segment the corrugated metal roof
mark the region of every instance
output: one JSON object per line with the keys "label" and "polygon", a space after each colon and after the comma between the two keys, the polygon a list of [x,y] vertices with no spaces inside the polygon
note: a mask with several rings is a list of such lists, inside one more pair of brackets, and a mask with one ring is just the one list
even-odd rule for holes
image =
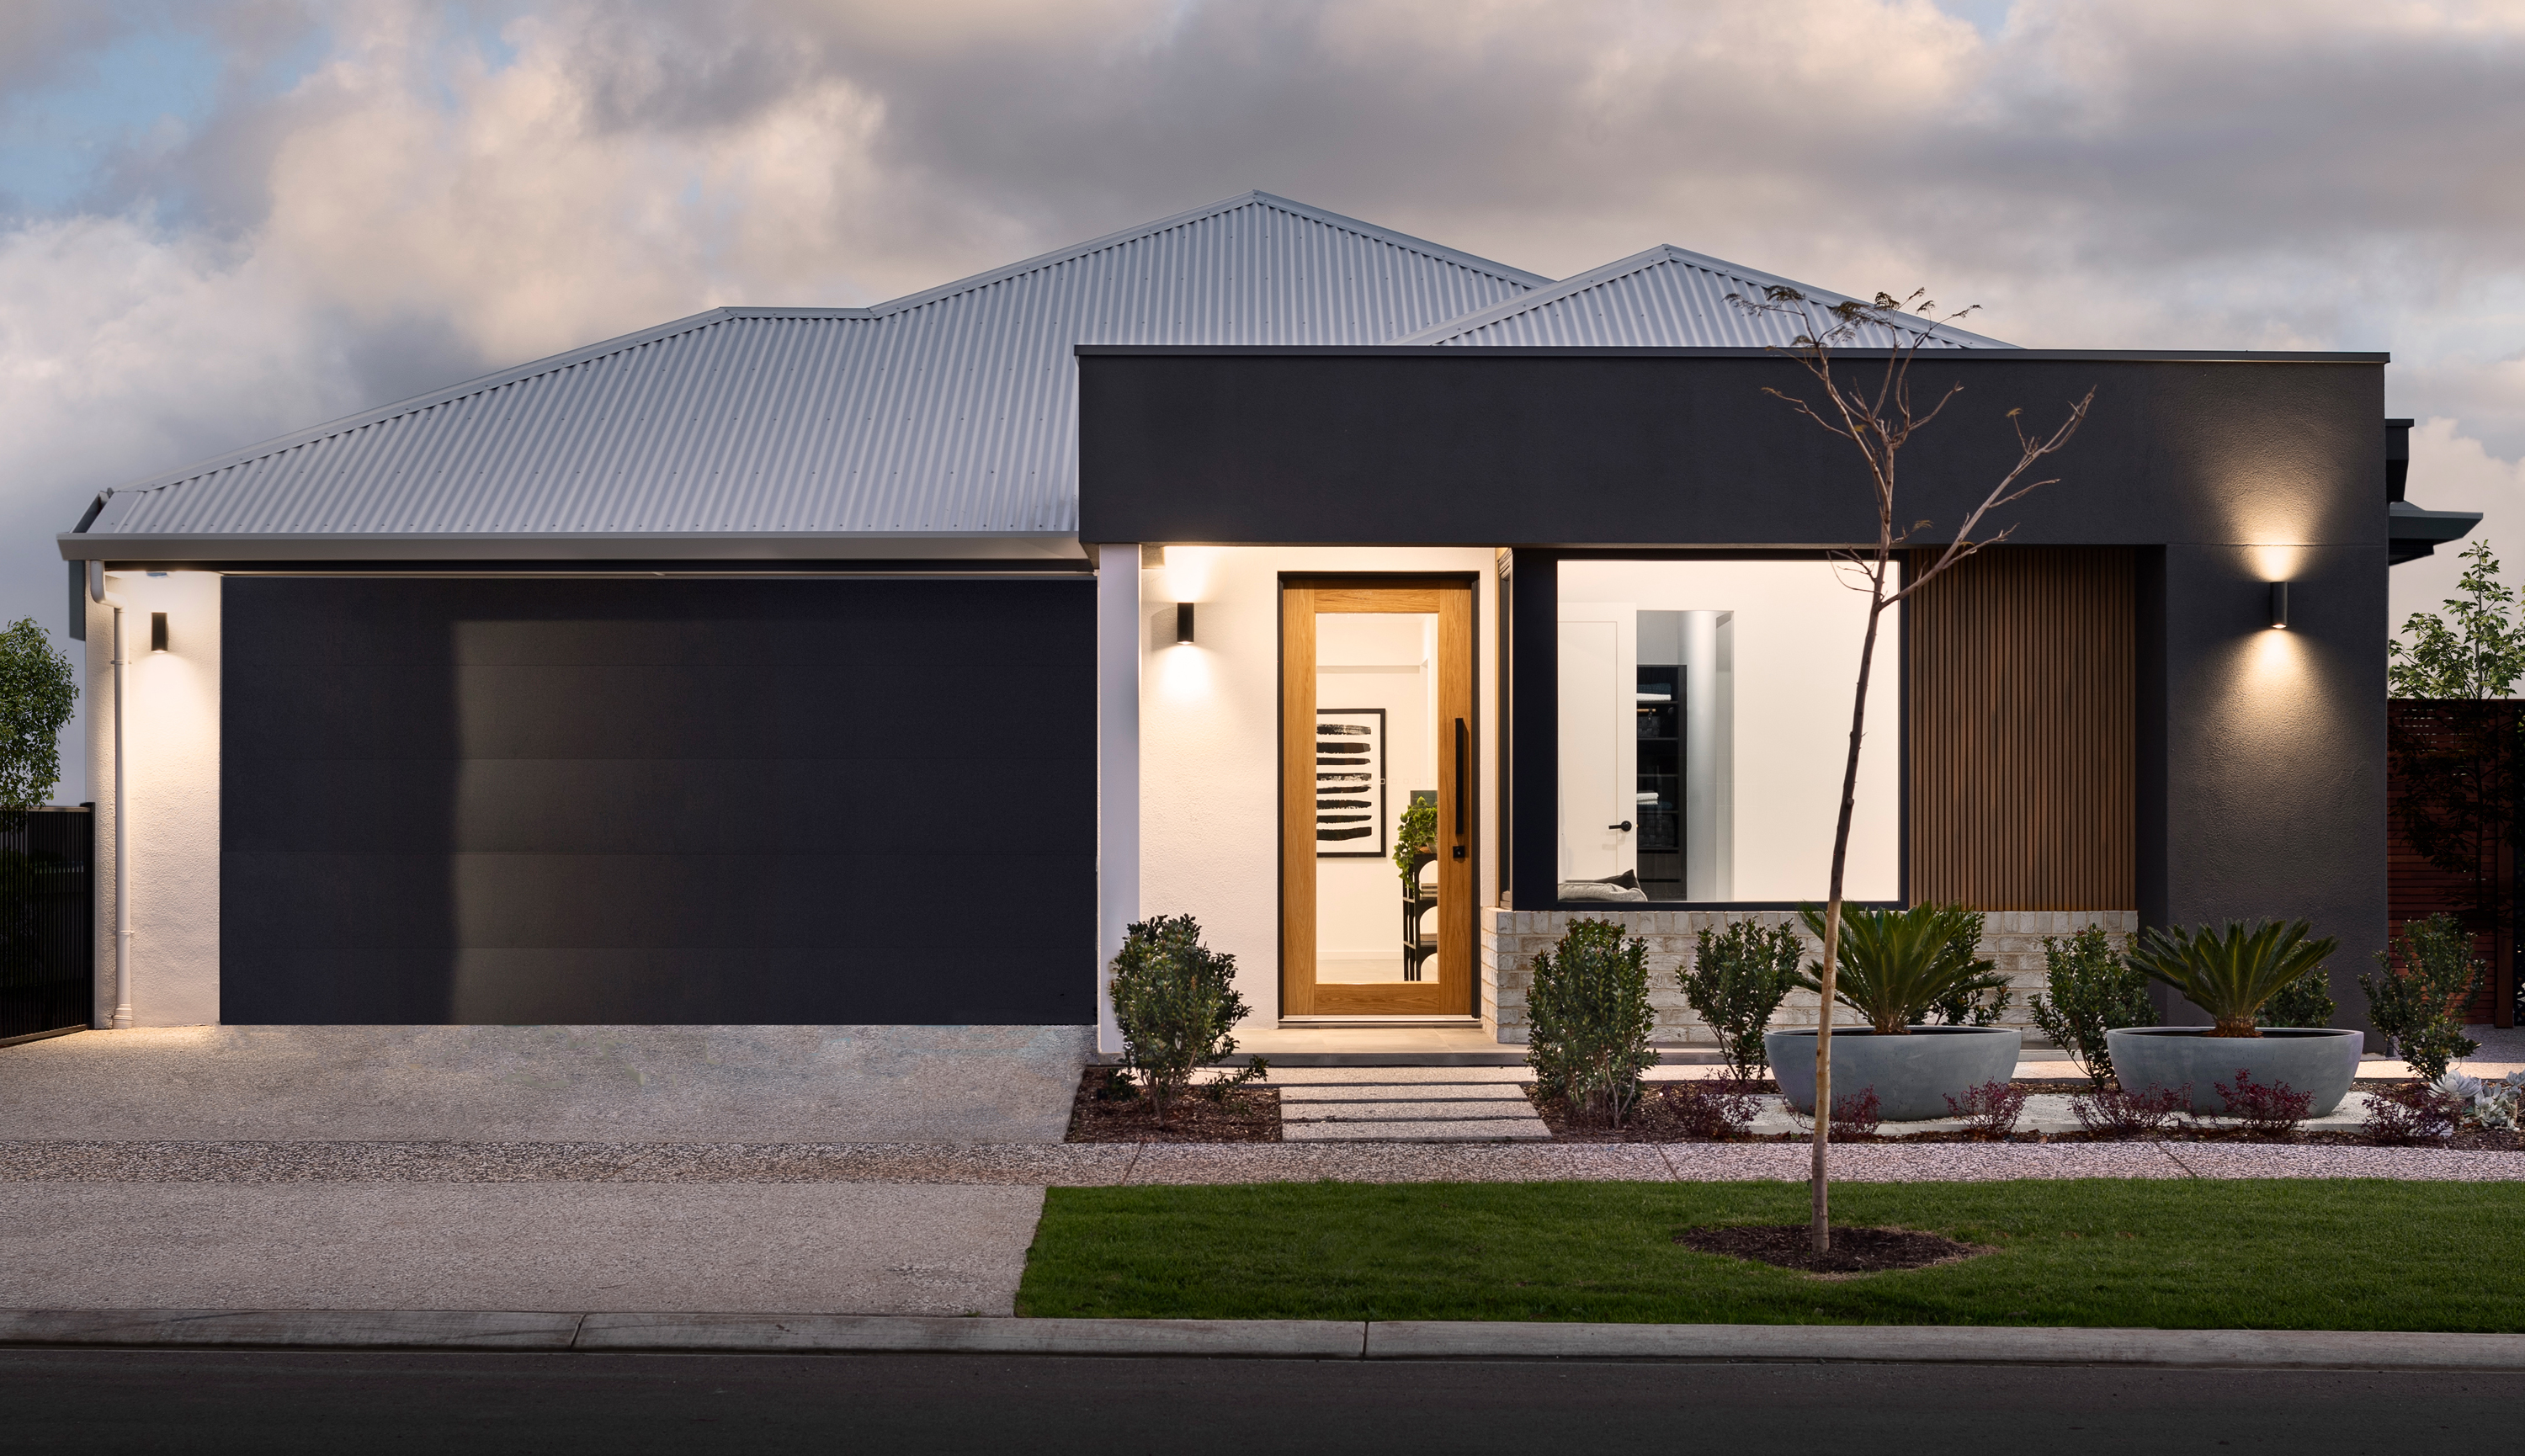
{"label": "corrugated metal roof", "polygon": [[664,537],[693,545],[802,536],[799,551],[833,552],[832,535],[1067,536],[1077,526],[1074,343],[1343,344],[1387,342],[1547,284],[1549,279],[1258,191],[868,309],[720,309],[428,393],[117,489],[65,554],[92,557],[224,538],[258,555],[299,555],[292,541],[337,554],[421,538],[409,555],[449,538],[610,541]]}
{"label": "corrugated metal roof", "polygon": [[[1790,285],[1826,307],[1847,297],[1670,246],[1659,246],[1402,339],[1409,344],[1494,346],[1762,347],[1790,345],[1802,329],[1792,318],[1777,314],[1750,315],[1727,300],[1730,293],[1758,300],[1765,285]],[[1930,338],[1931,347],[2014,347],[1944,326]],[[1892,329],[1869,324],[1850,342],[1853,347],[1886,347],[1898,341]]]}

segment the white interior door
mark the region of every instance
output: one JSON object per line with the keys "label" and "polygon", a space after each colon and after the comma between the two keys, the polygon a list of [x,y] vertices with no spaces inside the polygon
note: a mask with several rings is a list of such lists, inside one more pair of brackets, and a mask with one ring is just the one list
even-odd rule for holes
{"label": "white interior door", "polygon": [[1637,695],[1637,612],[1630,603],[1561,603],[1559,616],[1560,849],[1559,879],[1607,879],[1636,868]]}

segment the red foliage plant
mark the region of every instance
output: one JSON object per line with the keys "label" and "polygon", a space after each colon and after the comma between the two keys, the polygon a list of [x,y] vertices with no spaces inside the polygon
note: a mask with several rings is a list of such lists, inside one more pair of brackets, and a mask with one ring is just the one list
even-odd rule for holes
{"label": "red foliage plant", "polygon": [[1662,1095],[1666,1105],[1689,1135],[1716,1139],[1738,1136],[1758,1112],[1759,1100],[1750,1079],[1723,1077],[1708,1079],[1686,1079],[1664,1084]]}
{"label": "red foliage plant", "polygon": [[2138,1093],[2110,1085],[2088,1094],[2072,1095],[2070,1110],[2090,1136],[2102,1138],[2123,1138],[2160,1131],[2177,1111],[2189,1105],[2192,1090],[2188,1083],[2176,1089],[2153,1085]]}
{"label": "red foliage plant", "polygon": [[1874,1136],[1881,1124],[1881,1102],[1872,1085],[1852,1094],[1834,1099],[1831,1116],[1831,1134],[1836,1137],[1859,1137]]}
{"label": "red foliage plant", "polygon": [[2307,1116],[2313,1093],[2294,1091],[2285,1081],[2265,1085],[2253,1079],[2249,1069],[2238,1069],[2235,1083],[2213,1082],[2213,1088],[2225,1102],[2226,1115],[2244,1122],[2252,1131],[2282,1134],[2291,1131]]}
{"label": "red foliage plant", "polygon": [[2011,1082],[1993,1080],[1968,1089],[1961,1099],[1952,1096],[1944,1098],[1954,1116],[1967,1120],[1966,1131],[1977,1137],[2003,1139],[2012,1132],[2022,1114],[2028,1094]]}
{"label": "red foliage plant", "polygon": [[2379,1142],[2403,1143],[2442,1138],[2451,1134],[2463,1109],[2464,1101],[2424,1082],[2413,1082],[2370,1094],[2363,1130]]}

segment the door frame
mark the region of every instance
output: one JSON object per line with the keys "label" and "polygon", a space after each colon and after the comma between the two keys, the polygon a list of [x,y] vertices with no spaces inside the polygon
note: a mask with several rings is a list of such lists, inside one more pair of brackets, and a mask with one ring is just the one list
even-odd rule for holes
{"label": "door frame", "polygon": [[[1400,573],[1281,572],[1275,581],[1276,665],[1274,701],[1277,879],[1275,900],[1280,1019],[1313,1025],[1343,1022],[1477,1021],[1480,1013],[1478,918],[1481,866],[1480,574],[1472,572]],[[1312,892],[1315,861],[1312,803],[1303,836],[1293,829],[1292,775],[1313,775],[1313,725],[1303,733],[1292,732],[1290,655],[1297,628],[1288,610],[1292,592],[1296,590],[1462,591],[1465,606],[1461,652],[1447,646],[1442,601],[1441,665],[1459,655],[1462,664],[1465,739],[1461,769],[1449,777],[1461,806],[1461,862],[1440,854],[1442,892],[1450,864],[1461,864],[1459,904],[1439,907],[1439,996],[1429,1006],[1381,1011],[1355,1008],[1317,1009],[1312,974],[1313,897],[1307,895],[1306,978],[1294,975],[1292,879],[1303,875]],[[1452,850],[1459,835],[1448,832],[1454,806],[1444,803],[1443,780],[1439,844]],[[1448,979],[1445,949],[1451,944],[1461,946],[1461,985]],[[1312,658],[1312,613],[1303,626]]]}

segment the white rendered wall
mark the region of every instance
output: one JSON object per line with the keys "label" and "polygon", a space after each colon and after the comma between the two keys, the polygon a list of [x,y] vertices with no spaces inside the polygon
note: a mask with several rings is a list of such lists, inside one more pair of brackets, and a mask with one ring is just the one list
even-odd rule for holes
{"label": "white rendered wall", "polygon": [[1097,546],[1097,683],[1099,808],[1097,866],[1098,895],[1098,964],[1095,972],[1098,1050],[1114,1054],[1122,1049],[1110,992],[1109,967],[1122,945],[1128,926],[1140,918],[1140,714],[1143,645],[1140,548],[1135,543]]}
{"label": "white rendered wall", "polygon": [[[1285,573],[1475,573],[1478,857],[1475,890],[1480,905],[1497,903],[1496,804],[1498,627],[1496,554],[1488,548],[1287,548],[1169,546],[1166,568],[1145,572],[1140,586],[1140,914],[1194,914],[1212,947],[1237,956],[1238,987],[1261,1026],[1278,1017],[1278,574]],[[1174,645],[1174,602],[1197,603],[1197,643]]]}
{"label": "white rendered wall", "polygon": [[[213,572],[109,572],[107,589],[124,607],[126,701],[124,705],[128,877],[131,902],[130,994],[134,1026],[164,1027],[217,1024],[220,1018],[220,783],[221,577]],[[115,839],[113,610],[91,602],[87,612],[88,665],[83,702],[89,734],[90,797],[96,804],[98,862],[98,1023],[114,1010],[115,856],[125,849]],[[168,613],[171,648],[163,654],[149,651],[151,613]]]}
{"label": "white rendered wall", "polygon": [[[1638,610],[1733,612],[1733,807],[1732,899],[1741,902],[1821,901],[1827,893],[1831,845],[1848,742],[1849,716],[1866,616],[1867,596],[1842,585],[1829,561],[1563,561],[1559,572],[1560,602],[1620,602]],[[1900,895],[1900,620],[1898,608],[1883,617],[1875,651],[1845,888],[1854,899],[1893,900]]]}

